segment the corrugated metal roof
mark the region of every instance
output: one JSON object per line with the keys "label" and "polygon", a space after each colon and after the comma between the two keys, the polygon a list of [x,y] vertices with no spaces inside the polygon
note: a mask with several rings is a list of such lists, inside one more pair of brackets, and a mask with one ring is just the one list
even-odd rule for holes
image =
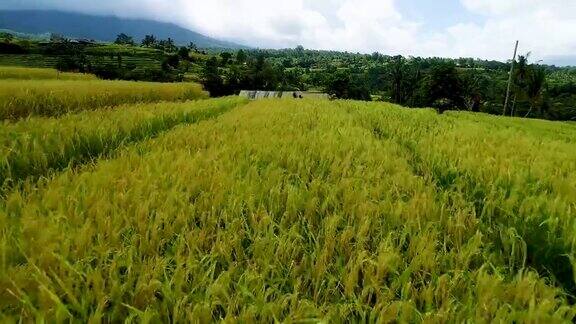
{"label": "corrugated metal roof", "polygon": [[330,99],[329,95],[325,93],[316,92],[294,91],[264,91],[246,90],[242,90],[239,95],[239,96],[247,98],[254,100],[258,99],[271,98],[296,99],[302,98],[325,99]]}

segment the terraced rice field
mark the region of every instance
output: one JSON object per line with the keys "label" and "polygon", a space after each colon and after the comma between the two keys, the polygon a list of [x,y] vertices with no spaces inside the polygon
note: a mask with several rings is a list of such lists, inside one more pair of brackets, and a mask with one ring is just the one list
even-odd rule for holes
{"label": "terraced rice field", "polygon": [[[461,113],[437,114],[433,111],[407,109],[387,104],[345,101],[265,100],[248,103],[232,98],[181,104],[161,104],[73,114],[57,118],[33,118],[10,125],[11,131],[0,133],[7,152],[17,152],[3,164],[5,188],[0,204],[0,320],[51,321],[233,322],[362,322],[570,322],[576,318],[574,260],[576,201],[576,125]],[[196,117],[170,118],[169,126],[156,126],[156,120],[186,114]],[[17,164],[21,171],[10,173]]]}
{"label": "terraced rice field", "polygon": [[163,83],[95,80],[80,81],[74,80],[36,80],[0,80],[0,120],[16,120],[32,116],[57,116],[72,112],[87,110],[93,110],[106,107],[113,107],[130,103],[150,103],[164,101],[182,101],[208,98],[208,93],[204,91],[200,85],[195,83]]}
{"label": "terraced rice field", "polygon": [[0,80],[73,80],[80,81],[93,80],[97,80],[96,76],[88,74],[61,72],[55,69],[37,68],[16,67],[6,66],[0,66]]}
{"label": "terraced rice field", "polygon": [[[57,65],[61,57],[39,54],[0,54],[0,66],[15,66],[41,68],[55,68]],[[132,56],[128,54],[126,55],[122,54],[121,64],[124,66],[134,66],[140,68],[160,68],[162,61],[161,57],[147,56],[138,52],[136,55]],[[104,53],[97,55],[86,55],[86,58],[93,66],[118,65],[118,60],[117,56],[104,55]]]}
{"label": "terraced rice field", "polygon": [[215,116],[245,102],[245,100],[238,98],[179,103],[143,104],[119,107],[113,110],[99,110],[67,115],[61,118],[32,118],[14,123],[6,123],[0,130],[0,185],[18,184],[21,180],[45,176],[53,170],[61,170],[74,165],[83,163],[106,154],[110,154],[123,145],[155,136],[178,125],[192,123]]}

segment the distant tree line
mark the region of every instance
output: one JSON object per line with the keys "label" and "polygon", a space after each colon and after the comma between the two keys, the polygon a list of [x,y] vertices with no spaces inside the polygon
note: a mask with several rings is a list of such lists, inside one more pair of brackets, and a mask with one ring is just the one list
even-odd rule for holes
{"label": "distant tree line", "polygon": [[22,54],[26,53],[26,50],[21,46],[13,42],[13,41],[15,37],[10,33],[5,32],[1,32],[0,35],[0,54]]}
{"label": "distant tree line", "polygon": [[[544,118],[558,120],[576,120],[576,69],[541,65],[529,63],[529,55],[521,55],[515,62],[516,68],[512,78],[513,82],[510,106],[505,113],[503,107],[509,71],[511,63],[464,58],[458,59],[387,56],[377,53],[369,55],[326,51],[310,51],[299,47],[294,49],[276,50],[242,50],[232,53],[225,51],[215,53],[206,61],[202,79],[207,89],[215,96],[237,93],[241,89],[264,90],[313,90],[324,91],[338,98],[362,100],[384,100],[410,107],[435,107],[440,113],[449,110],[464,110],[494,114],[505,114],[510,116]],[[563,78],[555,77],[563,73]]]}
{"label": "distant tree line", "polygon": [[[37,53],[59,58],[56,67],[61,70],[95,73],[99,78],[172,82],[191,80],[201,82],[214,97],[236,94],[241,90],[324,91],[337,98],[363,100],[383,100],[409,107],[435,107],[440,113],[449,110],[464,110],[512,116],[543,118],[557,120],[576,120],[576,68],[531,64],[529,60],[529,54],[519,56],[515,63],[509,107],[505,110],[504,103],[511,62],[503,62],[466,58],[455,59],[390,56],[378,53],[366,54],[344,52],[307,50],[300,46],[293,49],[273,50],[243,49],[234,51],[222,49],[200,49],[193,43],[179,47],[172,38],[159,39],[153,35],[146,35],[139,43],[131,36],[123,33],[116,36],[115,47],[74,41],[53,33],[49,42],[35,44],[17,39],[12,34],[4,33],[0,35],[0,53],[9,54]],[[152,57],[158,65],[138,65],[133,62]]]}

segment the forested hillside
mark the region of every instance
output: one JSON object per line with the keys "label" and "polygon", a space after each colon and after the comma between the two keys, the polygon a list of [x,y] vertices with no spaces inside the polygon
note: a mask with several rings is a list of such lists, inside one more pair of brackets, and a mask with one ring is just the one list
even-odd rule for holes
{"label": "forested hillside", "polygon": [[129,19],[110,16],[98,16],[67,12],[44,10],[24,10],[18,11],[0,10],[0,29],[7,29],[34,34],[54,33],[73,38],[81,38],[113,42],[119,32],[129,34],[139,41],[143,39],[147,34],[151,33],[161,38],[170,38],[180,45],[184,45],[192,42],[202,47],[245,48],[243,46],[229,42],[218,40],[181,27],[174,24],[142,19]]}

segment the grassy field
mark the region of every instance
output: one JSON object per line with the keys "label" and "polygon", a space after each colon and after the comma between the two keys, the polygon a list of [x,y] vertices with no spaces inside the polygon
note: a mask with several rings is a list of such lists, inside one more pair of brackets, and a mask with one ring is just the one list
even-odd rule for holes
{"label": "grassy field", "polygon": [[48,80],[52,79],[84,81],[89,80],[97,80],[96,76],[88,74],[60,72],[54,69],[36,68],[15,67],[5,66],[0,66],[0,80],[4,80],[8,79],[13,80]]}
{"label": "grassy field", "polygon": [[31,116],[56,116],[72,112],[116,106],[129,103],[146,103],[164,101],[181,101],[205,98],[209,95],[201,89],[200,85],[193,83],[158,83],[96,80],[92,81],[50,80],[0,80],[0,120],[15,120]]}
{"label": "grassy field", "polygon": [[[383,322],[572,322],[576,317],[574,264],[576,191],[576,125],[461,113],[438,115],[431,110],[413,110],[385,104],[338,101],[259,101],[248,104],[230,98],[163,107],[168,111],[217,109],[201,122],[177,127],[154,138],[139,135],[81,168],[59,168],[82,154],[83,145],[36,141],[32,156],[49,155],[61,149],[66,152],[55,173],[38,172],[47,176],[8,191],[0,201],[0,320],[82,321],[205,322],[220,320],[248,322],[378,321]],[[122,125],[138,128],[142,117],[130,117],[132,113],[153,114],[163,106],[122,107],[126,112],[86,113],[47,120],[47,128],[69,129],[68,138],[96,138],[93,125],[103,124],[104,134],[121,134]],[[44,132],[38,119],[15,124],[13,132],[1,133],[3,143],[21,142],[25,132],[35,139]]]}

